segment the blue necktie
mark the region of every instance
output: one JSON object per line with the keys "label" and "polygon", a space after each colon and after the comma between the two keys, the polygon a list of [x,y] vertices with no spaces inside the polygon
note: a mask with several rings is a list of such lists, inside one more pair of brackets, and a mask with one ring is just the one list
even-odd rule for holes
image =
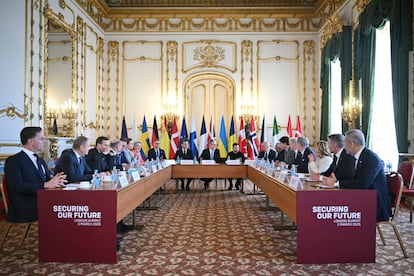
{"label": "blue necktie", "polygon": [[42,165],[40,161],[40,157],[36,154],[33,154],[36,158],[37,169],[39,173],[39,174],[44,181],[46,180],[46,176],[44,171],[43,170]]}

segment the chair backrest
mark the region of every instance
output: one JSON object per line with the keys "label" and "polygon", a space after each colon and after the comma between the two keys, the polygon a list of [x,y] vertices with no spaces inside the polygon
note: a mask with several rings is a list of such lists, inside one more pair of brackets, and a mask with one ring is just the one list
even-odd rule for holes
{"label": "chair backrest", "polygon": [[9,202],[7,186],[7,181],[5,175],[4,175],[2,179],[2,181],[0,187],[2,199],[3,201],[6,214],[7,214],[8,210]]}
{"label": "chair backrest", "polygon": [[398,214],[404,183],[401,174],[395,172],[391,172],[386,175],[387,183],[389,191],[389,193],[391,196],[391,203],[393,211],[392,214],[392,219],[390,220],[396,220]]}
{"label": "chair backrest", "polygon": [[399,172],[402,176],[404,181],[404,183],[410,190],[412,187],[414,174],[414,170],[413,165],[412,163],[408,161],[401,162],[398,168],[398,174]]}

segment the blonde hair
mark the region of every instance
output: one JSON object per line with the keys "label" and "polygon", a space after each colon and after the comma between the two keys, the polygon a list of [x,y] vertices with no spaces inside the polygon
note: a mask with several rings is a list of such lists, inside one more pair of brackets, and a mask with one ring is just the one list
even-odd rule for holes
{"label": "blonde hair", "polygon": [[318,150],[317,154],[319,158],[322,158],[324,156],[331,156],[331,154],[328,147],[328,142],[323,140],[317,142],[317,150]]}

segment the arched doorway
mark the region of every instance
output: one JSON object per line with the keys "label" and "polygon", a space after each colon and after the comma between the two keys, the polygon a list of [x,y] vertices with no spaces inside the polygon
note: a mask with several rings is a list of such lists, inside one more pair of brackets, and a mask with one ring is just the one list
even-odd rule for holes
{"label": "arched doorway", "polygon": [[204,72],[189,76],[184,83],[184,107],[185,115],[191,126],[191,117],[194,116],[198,134],[200,130],[203,114],[205,118],[207,131],[209,130],[210,118],[212,118],[217,138],[219,136],[220,130],[221,117],[224,116],[227,135],[229,131],[231,117],[234,113],[235,100],[234,99],[234,81],[226,75],[214,72]]}

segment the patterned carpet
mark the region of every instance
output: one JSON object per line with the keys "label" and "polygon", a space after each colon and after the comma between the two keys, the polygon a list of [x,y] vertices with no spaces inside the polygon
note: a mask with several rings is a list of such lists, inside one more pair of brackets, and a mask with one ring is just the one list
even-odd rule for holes
{"label": "patterned carpet", "polygon": [[[16,229],[9,237],[0,253],[0,275],[7,275],[317,275],[384,275],[395,274],[414,275],[414,225],[408,222],[409,211],[404,210],[400,213],[399,228],[410,257],[404,260],[391,228],[385,227],[384,232],[388,244],[383,247],[377,234],[377,262],[373,264],[352,264],[302,265],[296,264],[296,231],[274,231],[272,225],[280,220],[280,212],[259,210],[265,203],[265,197],[261,195],[244,195],[235,190],[231,191],[224,190],[222,181],[208,191],[201,190],[201,184],[196,181],[197,187],[188,192],[180,191],[172,193],[176,182],[170,181],[166,188],[169,193],[153,196],[152,204],[159,206],[158,210],[136,212],[137,221],[146,226],[141,230],[134,230],[125,234],[118,256],[118,264],[105,264],[39,263],[37,257],[37,227],[32,229],[22,248],[18,246],[21,229]],[[247,183],[246,191],[252,188],[251,183]],[[131,223],[131,215],[123,221]]]}

